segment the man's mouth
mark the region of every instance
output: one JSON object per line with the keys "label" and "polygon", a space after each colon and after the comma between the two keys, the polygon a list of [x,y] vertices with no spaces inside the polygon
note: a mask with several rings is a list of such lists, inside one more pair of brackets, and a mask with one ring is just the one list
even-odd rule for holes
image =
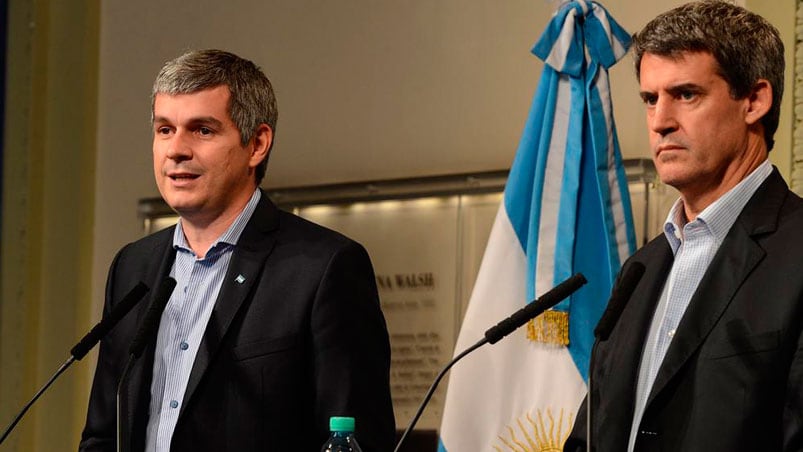
{"label": "man's mouth", "polygon": [[169,174],[168,177],[175,181],[182,180],[192,180],[197,178],[200,176],[193,174],[181,173],[178,173],[174,174]]}
{"label": "man's mouth", "polygon": [[682,145],[674,144],[664,144],[658,146],[653,154],[657,157],[666,152],[679,151],[686,149]]}

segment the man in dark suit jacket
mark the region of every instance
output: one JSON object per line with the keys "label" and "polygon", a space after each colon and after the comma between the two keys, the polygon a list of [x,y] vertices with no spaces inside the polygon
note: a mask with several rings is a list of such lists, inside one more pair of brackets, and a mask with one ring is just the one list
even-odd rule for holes
{"label": "man in dark suit jacket", "polygon": [[[640,261],[646,268],[609,340],[600,343],[591,379],[592,450],[599,452],[642,451],[803,451],[803,207],[767,159],[777,125],[783,84],[783,47],[777,30],[760,17],[730,3],[692,2],[655,18],[634,36],[635,59],[656,168],[663,182],[676,187],[681,195],[668,217],[664,233],[637,252],[622,268]],[[564,451],[586,450],[586,398]]]}
{"label": "man in dark suit jacket", "polygon": [[132,339],[161,282],[170,276],[179,281],[163,313],[157,335],[120,387],[120,445],[124,451],[209,451],[318,450],[327,438],[329,416],[355,416],[357,438],[365,451],[387,451],[393,448],[395,426],[389,392],[389,342],[368,254],[359,244],[339,234],[277,209],[258,188],[265,171],[276,122],[276,103],[269,81],[253,63],[223,51],[212,50],[188,53],[166,64],[155,81],[153,94],[154,172],[162,197],[181,217],[178,225],[125,246],[113,260],[107,284],[105,313],[140,281],[153,288],[147,302],[141,303],[102,342],[80,451],[114,451],[116,446],[116,393]]}

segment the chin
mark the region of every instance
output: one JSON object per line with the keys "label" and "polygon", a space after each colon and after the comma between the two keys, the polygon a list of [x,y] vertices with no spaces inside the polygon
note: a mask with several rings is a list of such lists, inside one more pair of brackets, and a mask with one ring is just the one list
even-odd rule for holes
{"label": "chin", "polygon": [[658,176],[662,183],[670,185],[678,181],[684,180],[688,178],[688,168],[682,162],[676,161],[670,162],[656,162],[656,171]]}
{"label": "chin", "polygon": [[161,195],[165,201],[172,209],[180,214],[183,212],[190,211],[194,208],[196,203],[182,196],[178,196],[174,194],[165,196],[165,194]]}
{"label": "chin", "polygon": [[658,171],[658,175],[659,179],[664,185],[668,185],[674,187],[681,182],[684,178],[680,175],[676,173],[669,171]]}
{"label": "chin", "polygon": [[685,186],[689,185],[689,182],[694,178],[684,175],[673,174],[666,176],[659,176],[659,178],[663,184],[673,187],[677,190],[681,190]]}

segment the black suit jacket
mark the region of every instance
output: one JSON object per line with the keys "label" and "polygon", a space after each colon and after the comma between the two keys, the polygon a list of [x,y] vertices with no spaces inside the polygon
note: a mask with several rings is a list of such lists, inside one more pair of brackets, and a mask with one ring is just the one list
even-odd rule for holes
{"label": "black suit jacket", "polygon": [[[356,436],[365,451],[392,451],[395,427],[389,392],[389,343],[385,322],[380,309],[373,270],[368,255],[359,244],[339,234],[277,209],[264,194],[238,241],[193,365],[172,441],[172,451],[317,451],[328,437],[328,418],[337,414],[356,417]],[[111,267],[107,284],[105,314],[140,280],[153,290],[102,342],[89,407],[87,421],[80,447],[82,452],[115,450],[115,393],[132,338],[158,286],[169,274],[175,255],[172,245],[173,227],[127,245],[117,255]],[[124,450],[143,451],[148,415],[154,351],[153,342],[122,385],[122,426]]]}
{"label": "black suit jacket", "polygon": [[[747,204],[726,237],[695,292],[670,344],[647,401],[636,444],[636,451],[739,452],[803,450],[803,359],[801,329],[803,318],[803,201],[789,190],[776,169],[760,187]],[[596,364],[592,374],[593,426],[594,450],[598,452],[626,452],[633,417],[638,375],[644,345],[656,306],[673,261],[673,254],[665,238],[660,236],[638,251],[630,260],[644,263],[646,269],[609,340],[599,344]],[[585,450],[586,399],[579,411],[574,431],[564,447],[568,451]]]}

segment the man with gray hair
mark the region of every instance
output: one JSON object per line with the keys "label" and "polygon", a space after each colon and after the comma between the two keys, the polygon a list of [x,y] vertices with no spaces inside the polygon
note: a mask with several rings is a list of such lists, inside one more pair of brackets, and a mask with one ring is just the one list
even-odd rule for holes
{"label": "man with gray hair", "polygon": [[[355,416],[359,441],[365,451],[387,451],[393,448],[395,425],[389,394],[389,344],[370,259],[362,246],[344,236],[277,209],[258,187],[265,173],[276,130],[277,106],[270,82],[256,65],[226,51],[192,51],[166,63],[155,80],[152,96],[153,152],[154,174],[161,196],[180,217],[178,224],[125,246],[116,256],[109,271],[104,312],[108,314],[127,291],[141,281],[155,290],[169,276],[177,282],[159,322],[158,333],[120,386],[119,450],[156,452],[179,451],[209,451],[318,450],[327,439],[329,416]],[[133,337],[154,294],[148,302],[142,302],[102,341],[80,451],[117,451],[116,395]]]}
{"label": "man with gray hair", "polygon": [[634,36],[634,55],[653,158],[660,179],[681,193],[665,221],[664,232],[637,252],[623,267],[638,261],[646,268],[609,339],[599,344],[590,395],[579,410],[574,430],[563,450],[570,451],[588,450],[586,404],[591,404],[591,450],[598,452],[643,451],[725,452],[803,451],[803,204],[767,159],[779,121],[784,66],[783,45],[777,30],[763,18],[738,6],[720,1],[701,1],[684,5],[656,17]]}

